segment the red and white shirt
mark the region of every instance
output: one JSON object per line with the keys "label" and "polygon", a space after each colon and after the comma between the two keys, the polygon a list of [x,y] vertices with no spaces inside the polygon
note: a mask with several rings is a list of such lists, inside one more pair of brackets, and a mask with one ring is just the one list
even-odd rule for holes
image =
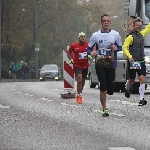
{"label": "red and white shirt", "polygon": [[86,42],[82,44],[78,42],[75,42],[71,44],[69,48],[69,52],[73,54],[74,67],[84,69],[88,68],[89,66],[87,54],[88,42]]}

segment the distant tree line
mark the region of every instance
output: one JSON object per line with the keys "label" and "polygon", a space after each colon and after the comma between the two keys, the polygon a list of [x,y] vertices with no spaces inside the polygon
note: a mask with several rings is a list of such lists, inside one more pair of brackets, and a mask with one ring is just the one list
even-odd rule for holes
{"label": "distant tree line", "polygon": [[[11,60],[15,62],[18,61],[23,61],[27,62],[31,66],[36,66],[36,58],[35,45],[39,45],[40,51],[38,52],[39,68],[45,64],[52,63],[57,63],[59,67],[62,67],[62,53],[66,48],[72,42],[77,40],[78,33],[82,31],[86,33],[88,40],[92,33],[96,31],[99,27],[100,16],[104,12],[102,3],[94,3],[93,1],[86,3],[87,2],[78,4],[76,0],[22,0],[1,0],[2,4],[2,40],[2,71],[8,71],[8,65]],[[37,11],[35,10],[37,5]]]}

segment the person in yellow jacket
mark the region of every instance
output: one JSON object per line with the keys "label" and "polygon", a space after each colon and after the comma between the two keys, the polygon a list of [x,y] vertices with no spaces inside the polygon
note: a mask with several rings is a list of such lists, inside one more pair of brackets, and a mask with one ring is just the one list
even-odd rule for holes
{"label": "person in yellow jacket", "polygon": [[142,106],[147,104],[147,102],[144,98],[145,88],[146,68],[144,57],[145,57],[144,52],[144,37],[149,31],[150,33],[150,23],[147,25],[145,29],[141,31],[142,25],[142,20],[139,18],[137,18],[133,20],[133,30],[128,36],[125,40],[123,45],[123,49],[122,49],[124,53],[127,57],[129,61],[128,69],[129,77],[129,78],[126,83],[125,97],[129,98],[132,90],[132,87],[135,81],[136,73],[138,74],[138,77],[140,84],[139,90],[140,96],[139,106]]}

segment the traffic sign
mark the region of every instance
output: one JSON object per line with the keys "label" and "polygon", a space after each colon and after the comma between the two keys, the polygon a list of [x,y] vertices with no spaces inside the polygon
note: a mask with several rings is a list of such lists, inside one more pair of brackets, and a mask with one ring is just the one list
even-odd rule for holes
{"label": "traffic sign", "polygon": [[39,47],[35,47],[35,51],[39,51]]}

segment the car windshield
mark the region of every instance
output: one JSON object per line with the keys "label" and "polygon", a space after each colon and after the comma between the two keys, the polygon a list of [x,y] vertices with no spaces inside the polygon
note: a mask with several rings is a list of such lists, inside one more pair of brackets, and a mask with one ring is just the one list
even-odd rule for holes
{"label": "car windshield", "polygon": [[45,65],[47,66],[43,66],[42,69],[43,70],[57,70],[58,69],[57,66]]}
{"label": "car windshield", "polygon": [[145,14],[147,18],[150,18],[150,0],[146,0],[145,3],[146,4],[145,9]]}

